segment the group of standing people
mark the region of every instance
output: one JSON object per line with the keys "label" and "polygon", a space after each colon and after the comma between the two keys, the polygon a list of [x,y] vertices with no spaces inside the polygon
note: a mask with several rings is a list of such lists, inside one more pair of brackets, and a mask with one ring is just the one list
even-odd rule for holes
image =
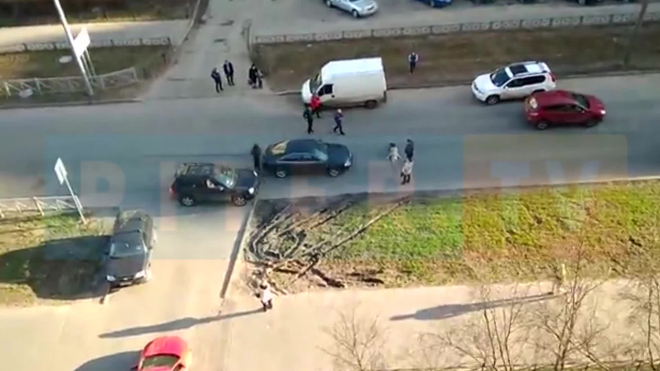
{"label": "group of standing people", "polygon": [[[321,108],[321,103],[320,98],[315,93],[310,100],[310,104],[306,106],[303,112],[303,117],[307,123],[307,133],[311,134],[315,131],[313,130],[314,116],[321,118],[320,112]],[[334,114],[333,119],[334,117],[335,127],[333,128],[333,132],[341,135],[345,135],[345,132],[343,130],[343,120],[344,116],[341,109],[337,109]]]}
{"label": "group of standing people", "polygon": [[[408,184],[411,180],[413,167],[414,163],[413,161],[414,151],[414,143],[411,139],[407,139],[406,146],[404,150],[406,157],[405,161],[401,169],[400,176],[402,179],[402,185]],[[398,148],[395,143],[390,143],[388,156],[387,157],[390,162],[394,164],[401,158]]]}
{"label": "group of standing people", "polygon": [[[248,71],[248,84],[254,88],[263,88],[263,75],[258,69],[255,64],[253,64]],[[234,77],[235,72],[233,64],[226,59],[222,67],[222,68],[229,86],[235,86]],[[215,89],[217,93],[224,90],[221,75],[217,68],[213,68],[210,76],[213,80],[215,84]]]}

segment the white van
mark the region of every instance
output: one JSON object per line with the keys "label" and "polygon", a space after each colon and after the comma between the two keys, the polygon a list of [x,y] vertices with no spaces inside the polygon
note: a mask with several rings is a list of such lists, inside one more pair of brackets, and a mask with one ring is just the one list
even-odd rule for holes
{"label": "white van", "polygon": [[381,57],[349,60],[332,61],[323,66],[320,72],[312,79],[307,80],[302,87],[301,95],[304,103],[309,103],[313,94],[318,94],[323,105],[333,107],[363,105],[369,108],[375,108],[379,102],[386,100],[387,85]]}

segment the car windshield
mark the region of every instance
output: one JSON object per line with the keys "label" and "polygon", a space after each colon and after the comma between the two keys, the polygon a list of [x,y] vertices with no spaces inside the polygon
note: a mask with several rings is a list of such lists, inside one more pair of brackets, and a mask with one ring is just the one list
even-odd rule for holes
{"label": "car windshield", "polygon": [[590,106],[588,99],[583,95],[579,94],[572,94],[573,99],[579,103],[582,107],[589,108]]}
{"label": "car windshield", "polygon": [[492,73],[491,72],[490,78],[493,84],[496,86],[500,87],[510,80],[511,77],[507,71],[506,68],[501,68]]}
{"label": "car windshield", "polygon": [[321,145],[318,147],[313,149],[312,154],[318,159],[324,162],[328,160],[327,149],[327,145]]}
{"label": "car windshield", "polygon": [[316,74],[314,78],[310,80],[309,89],[310,87],[310,92],[311,94],[315,94],[320,86],[322,86],[322,79],[321,74],[320,72]]}
{"label": "car windshield", "polygon": [[233,188],[236,183],[237,175],[235,170],[231,168],[227,167],[217,167],[215,170],[215,179],[219,182],[224,186],[228,188]]}
{"label": "car windshield", "polygon": [[167,369],[171,369],[175,366],[179,359],[179,357],[172,355],[154,355],[156,356],[151,356],[144,359],[142,367],[143,370],[148,370],[151,368],[160,368],[167,367]]}
{"label": "car windshield", "polygon": [[135,232],[122,233],[117,235],[112,239],[110,247],[110,257],[114,258],[118,258],[137,255],[142,253],[143,249],[141,241],[141,236],[139,231],[133,231]]}

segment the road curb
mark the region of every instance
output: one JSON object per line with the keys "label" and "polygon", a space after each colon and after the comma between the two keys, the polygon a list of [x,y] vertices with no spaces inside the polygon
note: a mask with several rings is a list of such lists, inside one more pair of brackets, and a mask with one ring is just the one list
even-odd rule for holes
{"label": "road curb", "polygon": [[[640,70],[618,71],[601,72],[591,73],[579,73],[562,75],[558,75],[558,79],[571,79],[586,78],[605,77],[626,76],[630,76],[660,73],[660,69],[656,69],[652,70]],[[388,86],[388,90],[412,90],[421,89],[444,88],[470,85],[473,80],[459,80],[445,83],[438,83],[420,84],[413,86],[396,86],[398,85]],[[296,95],[300,95],[300,90],[286,90],[275,92],[275,95],[279,96]]]}
{"label": "road curb", "polygon": [[96,101],[92,100],[80,101],[74,101],[51,103],[46,103],[24,104],[8,105],[4,106],[0,105],[0,110],[17,109],[25,109],[40,108],[57,107],[86,106],[116,104],[137,103],[141,103],[144,101],[141,99],[118,99],[116,100],[102,100]]}
{"label": "road curb", "polygon": [[251,209],[243,221],[241,227],[239,234],[237,237],[238,244],[235,244],[228,266],[220,293],[221,309],[230,291],[231,284],[237,264],[242,260],[244,255],[243,248],[247,239],[252,233],[251,222],[257,205],[259,201],[258,196],[254,201]]}

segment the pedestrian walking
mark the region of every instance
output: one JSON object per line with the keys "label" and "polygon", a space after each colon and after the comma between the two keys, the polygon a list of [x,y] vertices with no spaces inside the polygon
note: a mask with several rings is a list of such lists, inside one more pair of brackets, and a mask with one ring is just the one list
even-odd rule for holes
{"label": "pedestrian walking", "polygon": [[402,183],[400,184],[404,185],[410,183],[412,174],[413,166],[413,161],[407,159],[404,164],[401,171]]}
{"label": "pedestrian walking", "polygon": [[312,113],[316,114],[317,118],[321,118],[320,113],[321,101],[319,96],[315,94],[313,94],[310,100],[310,108],[311,106]]}
{"label": "pedestrian walking", "polygon": [[387,157],[388,160],[393,163],[397,161],[401,158],[398,148],[395,143],[390,143],[389,146],[389,151]]}
{"label": "pedestrian walking", "polygon": [[263,78],[264,76],[262,72],[261,72],[258,68],[256,72],[257,84],[258,88],[261,89],[263,88]]}
{"label": "pedestrian walking", "polygon": [[223,91],[221,76],[217,69],[218,68],[213,68],[211,75],[211,76],[215,83],[215,88],[217,93],[219,93],[222,89]]}
{"label": "pedestrian walking", "polygon": [[309,135],[310,134],[313,133],[313,115],[311,110],[307,105],[303,113],[303,118],[307,121],[308,127],[307,131]]}
{"label": "pedestrian walking", "polygon": [[553,282],[552,290],[547,294],[552,295],[562,295],[564,292],[564,285],[566,278],[566,273],[565,264],[562,263],[559,267],[555,267],[555,276]]}
{"label": "pedestrian walking", "polygon": [[417,64],[419,60],[419,57],[417,53],[413,52],[411,52],[408,57],[408,59],[410,70],[410,74],[413,74]]}
{"label": "pedestrian walking", "polygon": [[261,149],[259,145],[255,143],[252,148],[251,153],[251,154],[253,158],[254,167],[255,171],[260,172],[261,172],[262,158],[262,153]]}
{"label": "pedestrian walking", "polygon": [[264,313],[270,309],[271,311],[273,308],[272,299],[273,301],[273,295],[268,284],[263,282],[260,286],[261,291],[260,295],[260,299]]}
{"label": "pedestrian walking", "polygon": [[335,126],[333,130],[334,133],[337,133],[338,130],[340,135],[345,135],[344,131],[342,126],[343,114],[341,109],[337,109],[334,116]]}
{"label": "pedestrian walking", "polygon": [[235,85],[234,80],[234,69],[233,65],[230,61],[226,60],[225,60],[223,65],[223,69],[228,83],[228,85],[233,86]]}
{"label": "pedestrian walking", "polygon": [[404,151],[406,155],[407,160],[412,162],[413,161],[414,151],[414,144],[412,140],[411,139],[407,139],[407,143],[405,148]]}
{"label": "pedestrian walking", "polygon": [[248,71],[248,84],[254,88],[258,87],[257,86],[258,70],[255,64],[252,64]]}

